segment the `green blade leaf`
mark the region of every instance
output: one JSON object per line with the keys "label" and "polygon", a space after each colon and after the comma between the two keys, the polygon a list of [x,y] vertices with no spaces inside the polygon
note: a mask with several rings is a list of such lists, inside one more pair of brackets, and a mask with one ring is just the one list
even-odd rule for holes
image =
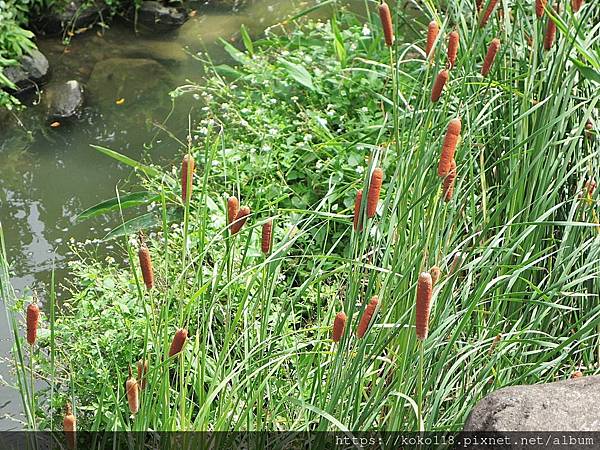
{"label": "green blade leaf", "polygon": [[[84,221],[94,217],[108,213],[119,209],[119,198],[115,197],[99,203],[81,212],[75,219],[79,221]],[[159,199],[159,196],[148,191],[142,191],[120,196],[120,208],[125,209],[150,203]]]}
{"label": "green blade leaf", "polygon": [[161,172],[151,167],[134,160],[113,150],[103,147],[91,144],[90,145],[91,147],[112,158],[122,163],[132,167],[137,170],[141,171],[148,176],[153,177],[161,177]]}
{"label": "green blade leaf", "polygon": [[[158,212],[150,212],[131,219],[127,221],[110,231],[102,240],[109,240],[129,234],[134,234],[142,230],[159,227],[162,225],[162,215]],[[167,221],[170,223],[176,220],[181,220],[181,209],[170,211],[167,214]]]}

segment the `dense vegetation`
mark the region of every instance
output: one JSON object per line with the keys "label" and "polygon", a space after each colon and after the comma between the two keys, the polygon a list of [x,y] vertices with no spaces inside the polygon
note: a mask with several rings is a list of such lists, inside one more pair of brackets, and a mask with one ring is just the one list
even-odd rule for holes
{"label": "dense vegetation", "polygon": [[[436,21],[440,29],[429,60],[424,53],[426,25],[419,25],[418,38],[399,39],[388,49],[377,17],[359,18],[341,10],[327,23],[308,21],[291,31],[269,34],[253,43],[243,32],[245,51],[226,46],[237,65],[212,67],[214,75],[204,84],[181,86],[172,96],[194,95],[198,103],[187,142],[177,144],[197,161],[191,194],[181,199],[180,167],[162,168],[137,162],[104,148],[99,150],[136,168],[144,191],[126,194],[84,212],[84,217],[114,212],[128,218],[132,207],[147,206],[150,211],[133,218],[107,236],[118,240],[127,263],[94,257],[95,248],[75,246],[80,259],[72,264],[70,298],[59,307],[50,291],[36,346],[26,346],[17,316],[32,299],[16,300],[11,311],[16,339],[15,361],[29,427],[60,429],[65,403],[72,402],[80,429],[183,430],[346,430],[459,429],[477,399],[502,386],[567,379],[573,372],[600,373],[599,233],[597,192],[599,147],[594,125],[598,117],[600,69],[600,5],[588,1],[576,14],[568,3],[558,12],[549,5],[540,19],[529,0],[500,1],[486,24],[479,25],[482,15],[471,0],[459,0],[441,9],[437,2],[419,2],[425,21]],[[420,342],[415,335],[415,296],[419,274],[438,265],[442,275],[434,287],[429,337]],[[454,194],[446,200],[438,170],[440,153],[450,121],[460,117],[462,124],[457,150]],[[432,87],[441,69],[448,67],[447,36],[456,29],[461,46],[439,101],[431,102]],[[129,367],[135,374],[138,361],[147,361],[138,414],[130,414],[125,390]],[[138,264],[136,230],[144,228],[154,267],[154,285],[148,290]],[[229,232],[226,200],[234,194],[252,213],[237,235]],[[367,219],[367,194],[378,166],[386,173],[376,216]],[[380,300],[366,335],[359,340],[354,331],[374,294]],[[181,353],[167,357],[177,328],[186,328],[189,337]],[[348,316],[341,342],[332,342],[331,325],[340,310]],[[502,43],[486,77],[479,73],[493,38]],[[273,219],[273,249],[261,252],[261,227]],[[34,377],[47,382],[47,390],[32,392],[28,356],[33,353]],[[358,209],[364,228],[351,225],[357,189],[366,193]],[[410,11],[393,7],[395,27],[404,29]],[[9,299],[8,272],[3,263],[2,296]],[[546,38],[551,21],[559,29],[553,42]]]}

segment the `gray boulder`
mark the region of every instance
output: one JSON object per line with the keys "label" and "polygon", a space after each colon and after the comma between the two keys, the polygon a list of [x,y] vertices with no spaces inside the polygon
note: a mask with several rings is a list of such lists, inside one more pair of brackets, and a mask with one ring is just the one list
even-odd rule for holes
{"label": "gray boulder", "polygon": [[49,120],[63,120],[80,116],[84,101],[84,92],[83,88],[79,82],[74,80],[70,80],[55,86],[51,86],[47,89],[48,117]]}
{"label": "gray boulder", "polygon": [[183,25],[188,20],[188,15],[185,9],[176,7],[166,6],[157,1],[143,1],[137,13],[137,23],[142,26],[156,32],[166,32],[174,30]]}
{"label": "gray boulder", "polygon": [[590,376],[546,384],[518,386],[503,388],[483,398],[473,409],[464,426],[464,431],[470,432],[485,431],[489,432],[504,431],[600,431],[600,376]]}
{"label": "gray boulder", "polygon": [[18,65],[6,67],[4,70],[4,74],[16,87],[13,93],[16,97],[29,92],[48,81],[50,73],[50,68],[47,58],[38,50],[33,50],[30,54],[23,57]]}
{"label": "gray boulder", "polygon": [[67,3],[60,11],[56,11],[57,8],[44,12],[33,20],[33,27],[38,34],[51,35],[59,35],[67,29],[75,29],[86,28],[94,24],[103,18],[108,10],[107,6],[101,1],[97,1],[92,4],[83,0],[74,0]]}

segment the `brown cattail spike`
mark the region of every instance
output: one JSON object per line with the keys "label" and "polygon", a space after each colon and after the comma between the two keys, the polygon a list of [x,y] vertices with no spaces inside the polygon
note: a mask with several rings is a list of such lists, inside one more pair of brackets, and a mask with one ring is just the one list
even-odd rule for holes
{"label": "brown cattail spike", "polygon": [[571,0],[572,11],[575,13],[579,12],[584,3],[584,0]]}
{"label": "brown cattail spike", "polygon": [[371,323],[373,317],[377,308],[379,301],[377,296],[373,296],[370,301],[365,310],[361,318],[357,329],[356,334],[359,339],[363,337],[366,333]]}
{"label": "brown cattail spike", "polygon": [[456,163],[454,159],[452,159],[451,164],[450,170],[448,174],[444,179],[443,184],[443,196],[445,202],[449,202],[452,198],[453,193],[454,191],[455,181],[457,174],[456,167]]}
{"label": "brown cattail spike", "polygon": [[332,336],[332,340],[335,342],[339,342],[344,332],[347,318],[345,312],[338,312],[334,320]]}
{"label": "brown cattail spike", "polygon": [[438,74],[435,80],[432,88],[431,99],[432,102],[437,102],[441,96],[442,91],[445,85],[449,78],[449,74],[448,70],[442,69]]}
{"label": "brown cattail spike", "polygon": [[450,274],[452,274],[459,270],[461,265],[462,265],[463,259],[463,253],[461,252],[456,252],[454,256],[449,270]]}
{"label": "brown cattail spike", "polygon": [[383,170],[377,166],[374,170],[371,176],[371,180],[369,186],[367,201],[367,216],[372,219],[376,213],[378,201],[379,201],[383,178]]}
{"label": "brown cattail spike", "polygon": [[448,46],[447,53],[449,66],[450,68],[454,67],[458,52],[459,48],[460,37],[457,31],[452,31],[449,35],[448,42]]}
{"label": "brown cattail spike", "polygon": [[536,0],[535,3],[535,10],[537,18],[540,19],[543,17],[546,4],[547,4],[547,0]]}
{"label": "brown cattail spike", "polygon": [[33,302],[28,305],[26,313],[27,335],[27,340],[28,344],[33,346],[36,342],[40,311],[37,303]]}
{"label": "brown cattail spike", "polygon": [[353,226],[355,231],[361,231],[363,227],[362,226],[361,207],[363,192],[361,189],[357,193],[355,200],[354,209]]}
{"label": "brown cattail spike", "polygon": [[126,382],[126,393],[130,412],[133,415],[137,414],[139,407],[139,388],[137,380],[132,376],[131,367],[129,369],[129,376]]}
{"label": "brown cattail spike", "polygon": [[[195,168],[195,163],[194,159],[190,154],[186,154],[182,161],[181,173],[182,191],[182,200],[184,204],[188,201],[191,196],[193,181],[193,176]],[[187,191],[189,186],[189,192]]]}
{"label": "brown cattail spike", "polygon": [[383,1],[379,6],[379,14],[383,29],[386,46],[391,47],[394,42],[394,35],[392,18],[390,10],[388,5]]}
{"label": "brown cattail spike", "polygon": [[439,33],[439,27],[436,21],[434,20],[429,23],[428,28],[426,46],[425,53],[427,58],[433,61],[434,55],[433,49]]}
{"label": "brown cattail spike", "polygon": [[176,332],[173,338],[169,351],[169,358],[180,353],[187,339],[188,333],[187,329],[181,328],[176,330]]}
{"label": "brown cattail spike", "polygon": [[483,65],[481,71],[482,76],[487,76],[489,73],[498,52],[501,44],[499,39],[494,38],[491,42],[488,48],[487,53],[484,59]]}
{"label": "brown cattail spike", "polygon": [[154,287],[154,280],[153,267],[151,258],[149,250],[141,234],[139,239],[140,245],[138,254],[140,266],[144,283],[147,289],[150,290]]}
{"label": "brown cattail spike", "polygon": [[232,224],[234,222],[237,215],[239,211],[239,203],[238,199],[234,196],[232,196],[228,198],[227,202],[228,216],[227,214],[228,224]]}
{"label": "brown cattail spike", "polygon": [[419,276],[417,289],[416,312],[416,335],[419,340],[427,339],[429,327],[429,319],[431,306],[432,292],[432,276],[427,272],[422,272]]}
{"label": "brown cattail spike", "polygon": [[246,222],[247,218],[250,214],[250,208],[246,206],[241,207],[236,216],[234,221],[231,225],[231,234],[233,235],[237,234]]}
{"label": "brown cattail spike", "polygon": [[487,23],[497,4],[498,0],[489,0],[487,7],[484,11],[479,22],[479,24],[480,28],[484,27]]}
{"label": "brown cattail spike", "polygon": [[502,339],[502,335],[500,334],[498,334],[494,339],[488,351],[489,356],[490,355],[492,355],[495,349],[501,340]]}
{"label": "brown cattail spike", "polygon": [[461,118],[455,118],[450,121],[447,130],[443,143],[438,167],[438,176],[445,177],[449,174],[455,154],[455,152],[461,132]]}
{"label": "brown cattail spike", "polygon": [[139,381],[139,385],[140,389],[144,389],[146,385],[146,377],[148,370],[148,361],[146,360],[141,360],[137,362],[137,377]]}
{"label": "brown cattail spike", "polygon": [[441,270],[438,266],[434,266],[430,268],[429,272],[431,276],[432,280],[432,285],[435,286],[440,278],[441,274]]}
{"label": "brown cattail spike", "polygon": [[271,250],[272,240],[272,230],[273,224],[271,218],[263,224],[262,229],[261,250],[265,255],[269,254]]}
{"label": "brown cattail spike", "polygon": [[548,17],[548,21],[546,31],[544,38],[544,49],[547,51],[551,50],[554,44],[556,37],[556,33],[557,29],[556,24],[552,19],[553,18]]}
{"label": "brown cattail spike", "polygon": [[76,448],[76,419],[72,412],[71,404],[67,402],[65,409],[65,416],[63,420],[63,428],[64,430],[68,448],[72,450]]}

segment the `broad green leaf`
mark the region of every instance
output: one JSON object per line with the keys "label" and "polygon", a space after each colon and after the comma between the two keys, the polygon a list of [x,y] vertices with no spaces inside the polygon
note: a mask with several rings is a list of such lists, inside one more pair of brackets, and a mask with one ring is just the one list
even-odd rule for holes
{"label": "broad green leaf", "polygon": [[221,64],[214,67],[215,72],[219,75],[225,77],[229,77],[235,79],[241,78],[244,74],[230,66],[225,64]]}
{"label": "broad green leaf", "polygon": [[225,50],[235,61],[243,65],[247,65],[250,61],[250,58],[244,53],[237,49],[225,40],[221,39]]}
{"label": "broad green leaf", "polygon": [[[83,211],[77,216],[76,220],[81,221],[87,220],[93,217],[105,214],[112,211],[119,210],[119,198],[115,197],[99,203]],[[142,191],[120,196],[120,208],[125,209],[150,203],[159,199],[159,196],[148,191]]]}
{"label": "broad green leaf", "polygon": [[311,75],[309,73],[303,66],[293,63],[282,58],[280,58],[279,61],[281,65],[287,72],[289,76],[302,85],[312,90],[315,90]]}
{"label": "broad green leaf", "polygon": [[250,56],[253,56],[254,52],[253,51],[253,43],[246,28],[244,24],[242,24],[240,30],[243,42],[247,51]]}
{"label": "broad green leaf", "polygon": [[573,63],[574,63],[581,74],[583,76],[589,80],[594,82],[600,84],[600,72],[578,60],[579,59],[572,58]]}
{"label": "broad green leaf", "polygon": [[103,147],[91,144],[90,145],[91,147],[112,158],[122,163],[130,166],[137,170],[141,171],[148,176],[153,177],[160,177],[162,173],[158,170],[134,160],[113,150]]}

